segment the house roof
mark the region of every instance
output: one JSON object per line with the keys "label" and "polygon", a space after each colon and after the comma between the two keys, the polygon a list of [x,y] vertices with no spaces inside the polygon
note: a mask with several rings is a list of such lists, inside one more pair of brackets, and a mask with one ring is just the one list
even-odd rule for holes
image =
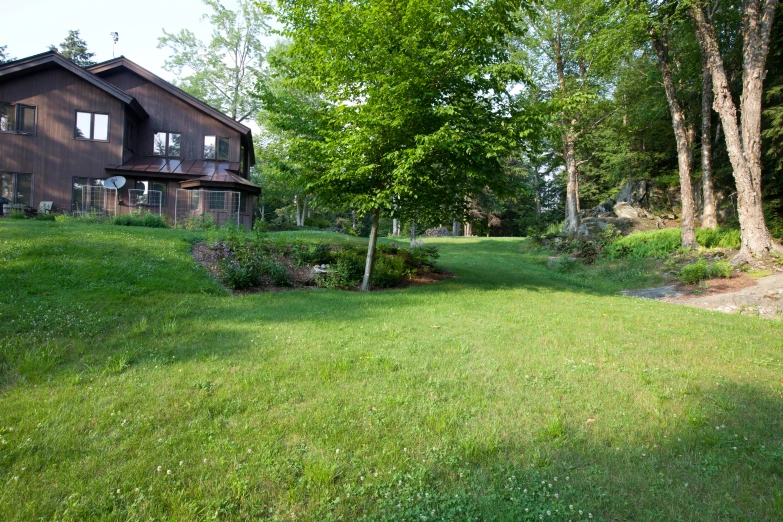
{"label": "house roof", "polygon": [[58,66],[63,68],[126,104],[142,119],[148,118],[148,114],[135,98],[118,88],[70,61],[55,51],[47,51],[47,52],[21,59],[5,63],[0,65],[0,80],[22,75],[38,70],[42,70]]}
{"label": "house roof", "polygon": [[250,166],[255,165],[255,156],[252,144],[252,132],[249,128],[188,93],[140,66],[127,58],[122,56],[88,67],[87,71],[97,76],[113,71],[119,68],[124,68],[136,74],[173,95],[183,101],[213,117],[237,131],[245,138],[250,155]]}
{"label": "house roof", "polygon": [[134,156],[127,162],[121,165],[105,167],[107,171],[134,177],[141,176],[148,176],[179,180],[183,188],[211,187],[232,188],[256,194],[260,194],[261,188],[238,174],[240,165],[236,162],[225,162],[202,160],[185,160],[152,156]]}

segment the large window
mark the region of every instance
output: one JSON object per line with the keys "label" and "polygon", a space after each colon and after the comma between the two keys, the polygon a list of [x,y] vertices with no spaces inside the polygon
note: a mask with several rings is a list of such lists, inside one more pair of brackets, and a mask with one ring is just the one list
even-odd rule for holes
{"label": "large window", "polygon": [[153,155],[160,156],[179,157],[181,150],[181,134],[168,132],[157,132],[154,134]]}
{"label": "large window", "polygon": [[[143,196],[138,204],[144,205],[159,206],[157,205],[166,206],[167,186],[165,182],[147,181],[135,181],[135,189],[144,190]],[[149,191],[156,191],[160,192],[160,201],[158,201],[156,193],[155,195]]]}
{"label": "large window", "polygon": [[109,115],[105,114],[85,112],[76,111],[74,136],[76,139],[98,141],[108,141],[109,137]]}
{"label": "large window", "polygon": [[35,134],[36,107],[19,104],[0,103],[0,132],[7,133],[30,134]]}
{"label": "large window", "polygon": [[84,199],[90,199],[85,197],[85,188],[91,186],[103,186],[104,179],[85,177],[74,177],[72,187],[72,211],[82,211],[89,208],[90,202]]}
{"label": "large window", "polygon": [[28,206],[32,206],[32,174],[16,173],[0,172],[0,197],[8,199],[13,204],[18,204]]}
{"label": "large window", "polygon": [[206,159],[229,160],[229,153],[230,149],[229,144],[229,138],[216,136],[205,136],[204,141],[204,158]]}

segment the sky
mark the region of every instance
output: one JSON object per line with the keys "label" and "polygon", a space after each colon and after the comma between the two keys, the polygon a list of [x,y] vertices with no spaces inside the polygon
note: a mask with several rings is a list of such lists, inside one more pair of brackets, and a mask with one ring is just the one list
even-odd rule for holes
{"label": "sky", "polygon": [[[164,27],[168,33],[176,33],[187,27],[205,42],[209,40],[211,32],[208,22],[199,20],[208,8],[199,0],[135,0],[128,2],[85,0],[0,0],[3,19],[15,23],[4,23],[0,36],[0,45],[7,46],[6,52],[10,57],[21,58],[47,51],[50,44],[58,45],[66,38],[69,29],[79,30],[90,51],[96,53],[92,60],[99,62],[113,58],[113,42],[109,32],[119,32],[119,38],[115,52],[117,57],[122,55],[170,82],[175,77],[163,69],[163,65],[170,52],[165,49],[157,49],[157,40],[163,33]],[[230,9],[235,9],[236,0],[224,0],[223,4]],[[272,39],[265,39],[266,46]]]}

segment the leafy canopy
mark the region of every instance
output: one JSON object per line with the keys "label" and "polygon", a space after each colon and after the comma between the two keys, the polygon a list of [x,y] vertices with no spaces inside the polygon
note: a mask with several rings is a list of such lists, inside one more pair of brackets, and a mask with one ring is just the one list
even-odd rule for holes
{"label": "leafy canopy", "polygon": [[[240,122],[254,117],[259,107],[258,101],[252,94],[258,75],[265,58],[265,49],[258,38],[269,31],[268,20],[270,11],[265,5],[246,0],[239,0],[237,12],[223,6],[219,0],[203,0],[212,12],[203,16],[212,26],[212,38],[208,44],[198,39],[192,31],[185,29],[176,34],[166,32],[158,41],[158,48],[169,48],[173,54],[163,63],[165,69],[181,77],[177,83],[179,87],[216,108]],[[188,75],[182,76],[184,70],[191,71]]]}
{"label": "leafy canopy", "polygon": [[[284,56],[271,61],[275,74],[291,84],[301,100],[311,100],[299,114],[310,113],[298,134],[323,160],[323,168],[311,172],[308,187],[327,201],[351,207],[362,213],[397,209],[397,214],[435,214],[454,217],[465,208],[467,196],[479,193],[486,187],[502,189],[503,156],[532,131],[525,113],[516,106],[507,90],[523,78],[521,67],[510,64],[506,38],[519,30],[517,23],[521,0],[488,0],[466,3],[453,0],[435,3],[423,0],[348,2],[284,0],[279,3],[283,33],[291,42]],[[284,106],[267,94],[269,107]]]}

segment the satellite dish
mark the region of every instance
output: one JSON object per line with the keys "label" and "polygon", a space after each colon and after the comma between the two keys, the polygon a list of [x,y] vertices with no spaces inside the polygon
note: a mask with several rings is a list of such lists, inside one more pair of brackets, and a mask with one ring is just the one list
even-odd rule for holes
{"label": "satellite dish", "polygon": [[103,186],[107,188],[117,189],[121,188],[125,185],[126,181],[125,177],[119,176],[115,176],[105,180]]}

